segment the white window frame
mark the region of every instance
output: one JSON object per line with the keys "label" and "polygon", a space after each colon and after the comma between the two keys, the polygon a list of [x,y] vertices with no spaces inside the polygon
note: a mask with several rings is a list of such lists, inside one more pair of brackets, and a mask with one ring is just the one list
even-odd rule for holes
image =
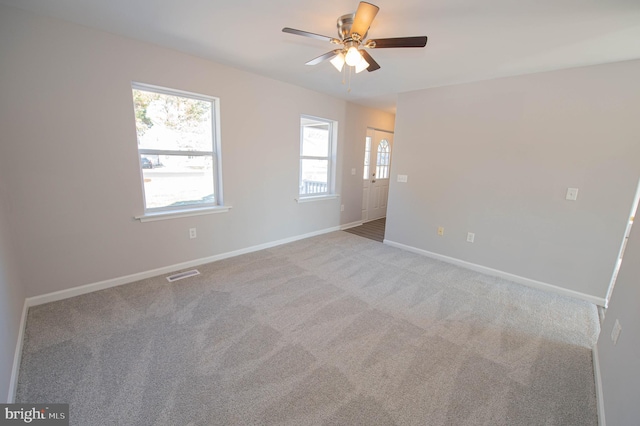
{"label": "white window frame", "polygon": [[[295,201],[303,202],[316,200],[338,198],[335,189],[336,151],[337,142],[338,122],[330,119],[314,116],[302,114],[300,118],[300,148],[298,186],[298,196]],[[304,132],[305,120],[315,121],[328,124],[329,128],[328,131],[329,139],[327,156],[307,156],[303,155]],[[327,186],[326,191],[307,194],[300,194],[303,183],[302,180],[302,160],[305,159],[327,160],[328,164],[327,171]]]}
{"label": "white window frame", "polygon": [[138,147],[137,151],[138,163],[142,155],[170,155],[211,156],[213,164],[213,185],[215,197],[215,202],[190,205],[170,206],[151,208],[147,208],[146,197],[142,164],[139,165],[140,181],[142,187],[144,215],[134,217],[142,222],[223,212],[227,212],[231,207],[224,206],[223,199],[221,153],[220,114],[220,99],[216,97],[175,89],[168,88],[144,83],[132,82],[131,86],[132,90],[139,90],[173,96],[191,98],[211,103],[212,112],[211,116],[212,132],[211,151],[194,151],[150,149],[142,149]]}

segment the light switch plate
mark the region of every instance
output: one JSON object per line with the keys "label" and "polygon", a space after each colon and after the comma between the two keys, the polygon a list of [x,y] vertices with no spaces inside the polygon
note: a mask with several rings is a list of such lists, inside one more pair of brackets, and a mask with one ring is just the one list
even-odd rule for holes
{"label": "light switch plate", "polygon": [[408,180],[408,175],[397,175],[397,182],[399,182],[406,183]]}
{"label": "light switch plate", "polygon": [[354,175],[355,177],[356,173],[356,168],[352,168],[351,171],[351,175]]}
{"label": "light switch plate", "polygon": [[569,188],[567,189],[566,200],[576,201],[577,200],[578,192],[578,188]]}

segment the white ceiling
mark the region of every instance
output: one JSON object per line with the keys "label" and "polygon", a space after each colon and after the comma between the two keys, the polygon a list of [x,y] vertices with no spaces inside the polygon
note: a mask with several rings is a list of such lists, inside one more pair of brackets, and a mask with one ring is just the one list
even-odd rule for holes
{"label": "white ceiling", "polygon": [[354,12],[358,4],[357,0],[101,0],[0,0],[4,4],[161,45],[372,107],[393,111],[398,93],[426,88],[528,73],[640,58],[640,0],[370,0],[381,8],[369,31],[369,38],[379,38],[426,35],[430,38],[425,49],[391,49],[369,50],[381,67],[380,71],[359,73],[352,78],[350,93],[342,83],[342,76],[327,62],[314,66],[305,66],[305,62],[334,48],[328,42],[282,33],[281,29],[286,26],[333,37],[337,36],[336,19],[341,15]]}

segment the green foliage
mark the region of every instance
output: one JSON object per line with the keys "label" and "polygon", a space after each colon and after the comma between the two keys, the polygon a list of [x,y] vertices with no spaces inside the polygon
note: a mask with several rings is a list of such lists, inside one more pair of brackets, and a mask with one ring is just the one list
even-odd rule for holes
{"label": "green foliage", "polygon": [[156,124],[177,131],[193,131],[199,128],[202,122],[209,118],[210,110],[210,103],[205,101],[184,97],[162,94],[134,89],[133,94],[136,122],[136,128],[138,136],[142,136],[149,129]]}
{"label": "green foliage", "polygon": [[153,126],[153,123],[147,115],[147,109],[151,101],[155,98],[157,99],[160,95],[155,93],[140,91],[142,90],[133,89],[133,97],[136,122],[136,129],[138,136],[142,136],[149,129]]}

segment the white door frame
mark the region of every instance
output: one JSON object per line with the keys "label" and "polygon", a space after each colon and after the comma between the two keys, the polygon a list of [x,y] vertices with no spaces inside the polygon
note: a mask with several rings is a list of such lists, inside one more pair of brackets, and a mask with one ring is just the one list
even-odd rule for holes
{"label": "white door frame", "polygon": [[608,304],[616,282],[619,271],[630,232],[638,212],[638,206],[640,202],[640,179],[637,186],[636,192],[631,209],[624,236],[620,248],[613,274],[605,297],[605,303]]}

